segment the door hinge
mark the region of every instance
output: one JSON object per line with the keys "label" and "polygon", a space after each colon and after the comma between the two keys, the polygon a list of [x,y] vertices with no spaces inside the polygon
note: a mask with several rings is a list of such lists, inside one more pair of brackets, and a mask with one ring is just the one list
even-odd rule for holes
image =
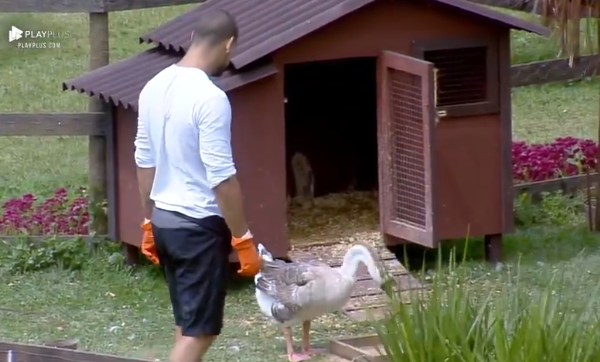
{"label": "door hinge", "polygon": [[[438,102],[438,79],[440,74],[439,73],[439,69],[435,68],[433,69],[434,83],[434,93],[433,91],[434,97],[434,103],[437,108]],[[440,118],[446,117],[448,113],[444,110],[436,110],[436,124],[439,123]]]}

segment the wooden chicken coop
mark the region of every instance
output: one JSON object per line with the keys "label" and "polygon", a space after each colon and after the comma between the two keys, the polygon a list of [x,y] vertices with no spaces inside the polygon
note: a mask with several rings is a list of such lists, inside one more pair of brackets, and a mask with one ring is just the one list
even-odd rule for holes
{"label": "wooden chicken coop", "polygon": [[463,0],[309,0],[304,2],[270,1],[251,3],[234,0],[211,0],[140,37],[155,48],[65,82],[64,87],[99,97],[113,105],[117,155],[117,237],[136,247],[141,241],[139,200],[133,156],[137,100],[143,85],[157,73],[180,60],[188,44],[199,13],[223,8],[237,18],[241,36],[233,54],[230,71],[214,82],[227,92],[233,108],[233,139],[234,155],[245,196],[246,211],[255,237],[278,257],[286,256],[290,247],[287,235],[286,206],[292,178],[289,167],[292,156],[299,152],[309,158],[314,174],[314,196],[343,191],[352,183],[356,189],[379,189],[380,226],[389,246],[408,241],[434,248],[440,240],[485,235],[491,258],[500,259],[501,234],[513,231],[511,155],[510,30],[514,28],[547,36],[548,29]]}

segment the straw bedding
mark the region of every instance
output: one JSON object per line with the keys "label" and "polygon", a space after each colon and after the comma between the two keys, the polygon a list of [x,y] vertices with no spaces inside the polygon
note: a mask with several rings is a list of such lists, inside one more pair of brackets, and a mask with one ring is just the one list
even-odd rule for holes
{"label": "straw bedding", "polygon": [[338,242],[355,243],[362,243],[370,245],[380,244],[381,238],[379,231],[379,220],[377,194],[373,192],[354,192],[348,193],[332,194],[314,199],[312,206],[305,207],[293,202],[288,206],[288,228],[292,246],[324,243],[331,244]]}

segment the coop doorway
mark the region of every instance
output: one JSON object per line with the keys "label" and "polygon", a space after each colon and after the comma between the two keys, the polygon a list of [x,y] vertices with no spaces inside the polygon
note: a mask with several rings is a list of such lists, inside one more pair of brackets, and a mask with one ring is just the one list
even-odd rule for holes
{"label": "coop doorway", "polygon": [[287,183],[288,197],[288,229],[291,242],[295,245],[321,243],[347,239],[358,233],[370,234],[379,242],[379,221],[377,195],[378,177],[376,57],[333,60],[285,65],[284,72]]}

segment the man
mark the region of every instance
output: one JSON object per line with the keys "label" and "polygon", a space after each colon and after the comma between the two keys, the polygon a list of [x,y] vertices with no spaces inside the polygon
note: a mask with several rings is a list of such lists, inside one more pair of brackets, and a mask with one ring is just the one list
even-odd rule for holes
{"label": "man", "polygon": [[241,190],[237,179],[230,142],[231,108],[226,94],[212,83],[208,76],[220,76],[229,64],[229,55],[238,36],[238,28],[232,16],[223,11],[215,11],[201,16],[193,33],[190,48],[180,62],[164,70],[150,80],[140,93],[138,129],[135,141],[137,173],[144,217],[150,219],[158,258],[164,269],[169,289],[176,325],[176,342],[170,356],[170,362],[199,362],[221,330],[229,266],[228,258],[232,245],[237,251],[241,266],[239,274],[253,277],[259,270],[259,259],[243,211]]}

